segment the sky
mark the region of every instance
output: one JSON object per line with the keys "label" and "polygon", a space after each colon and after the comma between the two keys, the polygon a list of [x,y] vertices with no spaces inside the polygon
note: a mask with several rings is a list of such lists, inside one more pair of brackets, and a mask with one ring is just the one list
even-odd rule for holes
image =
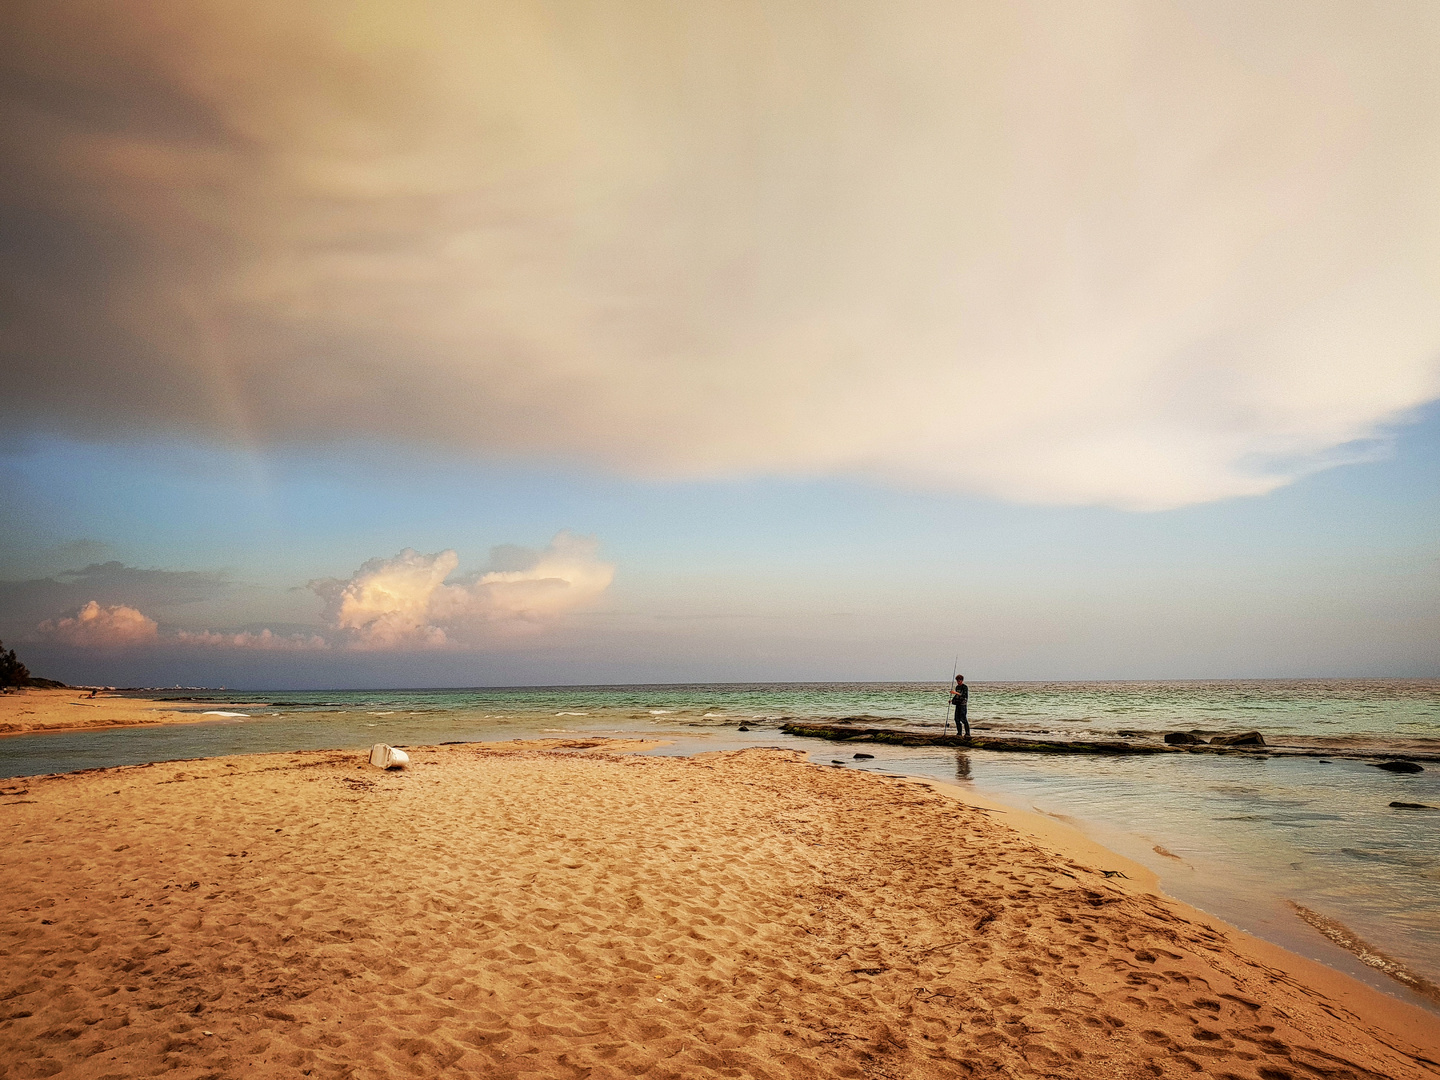
{"label": "sky", "polygon": [[955,659],[973,680],[1440,675],[1440,68],[1440,12],[1428,3],[701,3],[135,2],[6,5],[0,85],[0,635],[37,673],[80,683],[297,688],[710,681],[945,679]]}

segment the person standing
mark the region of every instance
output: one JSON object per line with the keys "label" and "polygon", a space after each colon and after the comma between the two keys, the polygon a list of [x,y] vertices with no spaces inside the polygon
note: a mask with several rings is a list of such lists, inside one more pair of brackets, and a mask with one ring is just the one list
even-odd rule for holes
{"label": "person standing", "polygon": [[957,734],[969,738],[971,734],[968,718],[968,701],[969,689],[963,675],[957,675],[950,699],[950,703],[954,706],[955,712],[954,716]]}

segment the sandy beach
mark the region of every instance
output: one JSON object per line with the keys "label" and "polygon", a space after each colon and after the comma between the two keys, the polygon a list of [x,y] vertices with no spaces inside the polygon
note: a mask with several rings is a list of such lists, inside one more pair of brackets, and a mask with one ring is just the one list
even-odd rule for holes
{"label": "sandy beach", "polygon": [[4,961],[0,984],[0,1077],[326,1076],[1149,1077],[1440,1077],[1435,1018],[1158,896],[1142,871],[1054,825],[960,801],[942,786],[810,765],[792,751],[754,750],[682,758],[633,756],[634,741],[556,740],[414,749],[410,769],[381,774],[353,752],[278,754],[162,764],[8,781],[0,789]]}
{"label": "sandy beach", "polygon": [[214,718],[201,716],[202,710],[224,708],[216,705],[195,705],[183,710],[177,709],[174,703],[148,699],[116,696],[102,692],[92,699],[88,691],[77,688],[55,689],[30,688],[14,693],[0,694],[0,735],[79,729],[91,730],[159,724],[192,723]]}

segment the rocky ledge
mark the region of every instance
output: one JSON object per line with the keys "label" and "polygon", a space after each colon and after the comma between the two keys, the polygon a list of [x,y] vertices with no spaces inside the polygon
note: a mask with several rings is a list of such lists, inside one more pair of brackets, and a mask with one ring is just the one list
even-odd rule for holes
{"label": "rocky ledge", "polygon": [[1006,752],[1117,755],[1142,755],[1181,752],[1184,748],[1160,744],[1113,741],[1053,741],[979,736],[967,737],[840,724],[788,722],[781,725],[782,732],[789,735],[817,738],[841,742],[863,742],[907,746],[936,746],[977,749]]}

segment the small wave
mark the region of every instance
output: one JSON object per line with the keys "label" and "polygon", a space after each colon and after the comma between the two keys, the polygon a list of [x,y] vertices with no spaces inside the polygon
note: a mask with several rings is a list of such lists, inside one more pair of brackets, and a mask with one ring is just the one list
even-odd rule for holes
{"label": "small wave", "polygon": [[207,711],[200,714],[207,716],[216,716],[230,718],[248,718],[251,714],[225,711]]}
{"label": "small wave", "polygon": [[653,709],[649,710],[649,714],[653,716],[669,714],[672,710],[666,709]]}
{"label": "small wave", "polygon": [[391,710],[393,711],[371,712],[370,711],[369,715],[381,716],[386,716],[393,715],[395,711]]}
{"label": "small wave", "polygon": [[1289,904],[1303,920],[1339,947],[1350,952],[1367,965],[1382,972],[1433,1002],[1440,1003],[1440,987],[1409,969],[1405,965],[1377,949],[1362,939],[1347,927],[1292,900]]}
{"label": "small wave", "polygon": [[587,716],[591,713],[585,712],[573,712],[564,711],[553,714],[557,716]]}

